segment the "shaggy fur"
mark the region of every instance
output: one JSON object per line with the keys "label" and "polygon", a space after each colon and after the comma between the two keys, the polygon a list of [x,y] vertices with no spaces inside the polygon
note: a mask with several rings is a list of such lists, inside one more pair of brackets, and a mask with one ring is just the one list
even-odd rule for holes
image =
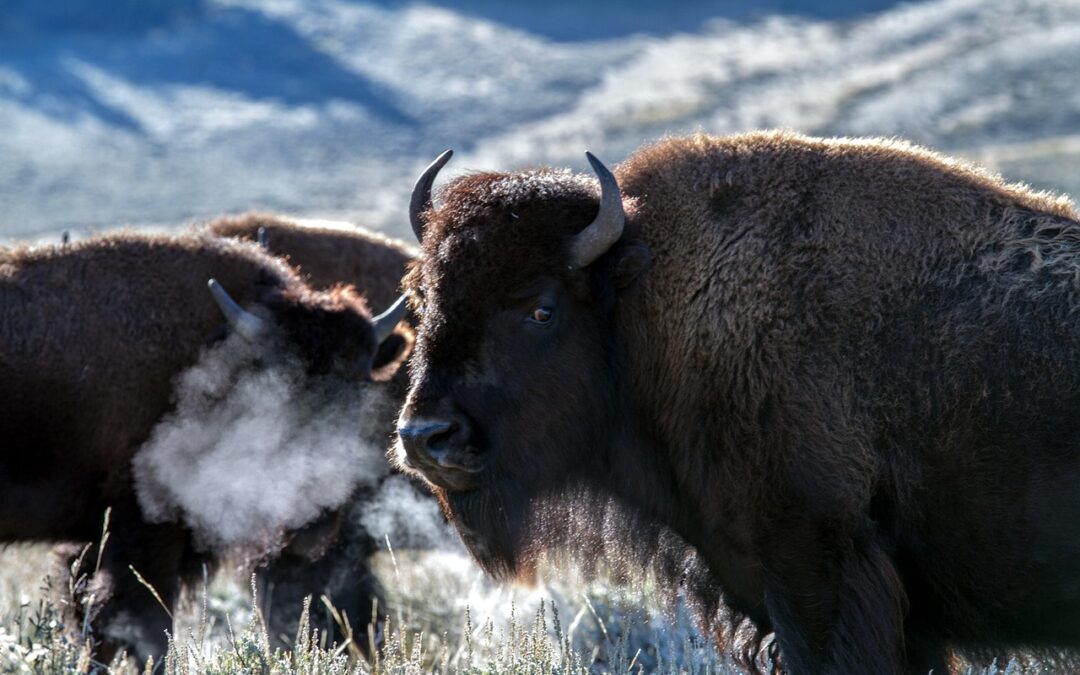
{"label": "shaggy fur", "polygon": [[[371,308],[388,308],[401,294],[401,280],[414,257],[412,249],[402,242],[358,227],[348,230],[301,225],[282,217],[269,214],[251,213],[239,216],[223,217],[205,225],[205,230],[213,235],[256,242],[260,227],[266,232],[269,252],[284,258],[312,288],[329,289],[344,283],[361,289]],[[396,374],[393,383],[404,390],[408,385],[407,372],[396,355],[407,355],[411,349],[413,333],[407,326],[415,325],[415,317],[407,311],[396,338],[382,344],[377,360],[391,364],[390,370]]]}
{"label": "shaggy fur", "polygon": [[[637,520],[671,531],[695,550],[707,574],[668,573],[670,587],[683,583],[724,642],[745,634],[744,616],[757,628],[744,659],[754,661],[762,635],[773,630],[782,666],[789,673],[921,673],[947,670],[947,646],[984,650],[1023,646],[1052,650],[1080,647],[1080,226],[1071,204],[904,143],[880,140],[814,139],[777,131],[719,138],[702,135],[664,140],[639,151],[617,168],[629,219],[622,240],[585,270],[567,269],[568,240],[597,213],[594,181],[556,170],[466,176],[448,185],[428,219],[422,257],[407,277],[422,317],[411,367],[413,383],[399,429],[413,419],[454,419],[456,427],[437,442],[457,466],[483,467],[467,477],[400,449],[398,462],[422,471],[478,560],[497,575],[527,575],[537,551],[575,544],[543,511],[560,500],[601,533],[584,541],[584,556],[612,531],[574,506],[582,490],[609,500]],[[543,327],[526,320],[537,306],[554,308],[555,321]]]}
{"label": "shaggy fur", "polygon": [[[350,286],[319,292],[308,287],[284,262],[265,253],[258,246],[209,236],[173,238],[122,233],[87,240],[61,247],[0,249],[0,541],[98,541],[105,507],[112,507],[111,533],[96,582],[97,616],[90,617],[103,645],[98,657],[106,662],[118,647],[127,647],[143,658],[164,653],[169,617],[128,569],[131,564],[158,592],[168,606],[174,606],[184,581],[200,570],[205,557],[194,549],[190,535],[178,525],[145,523],[134,493],[131,458],[170,407],[174,377],[195,362],[201,349],[226,335],[225,321],[206,288],[207,278],[216,277],[241,305],[264,307],[276,325],[274,345],[300,359],[311,373],[357,380],[370,375],[376,345],[367,308]],[[60,566],[67,569],[75,551],[67,549]]]}
{"label": "shaggy fur", "polygon": [[260,228],[265,228],[270,252],[284,257],[313,288],[327,289],[344,282],[362,290],[373,308],[386,308],[400,296],[400,281],[414,256],[407,244],[358,227],[347,230],[301,225],[282,217],[268,214],[251,213],[238,216],[220,218],[206,225],[205,229],[213,235],[255,241]]}

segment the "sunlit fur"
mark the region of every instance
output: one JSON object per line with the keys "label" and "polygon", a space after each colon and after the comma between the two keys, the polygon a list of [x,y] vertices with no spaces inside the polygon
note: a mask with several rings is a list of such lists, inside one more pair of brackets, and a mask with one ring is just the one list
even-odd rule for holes
{"label": "sunlit fur", "polygon": [[[578,546],[586,558],[637,539],[588,512],[589,496],[657,532],[668,531],[691,547],[707,573],[682,575],[669,563],[668,586],[684,584],[722,640],[744,633],[743,616],[759,629],[742,652],[751,661],[760,637],[774,630],[783,666],[790,673],[897,673],[947,669],[947,646],[976,649],[1028,646],[1052,650],[1080,647],[1080,223],[1070,204],[904,143],[882,140],[821,140],[775,131],[720,138],[701,135],[664,140],[637,152],[616,169],[629,218],[622,241],[584,271],[567,269],[568,239],[596,216],[597,189],[593,180],[554,170],[469,175],[448,185],[429,214],[422,259],[407,277],[421,318],[405,415],[422,417],[451,402],[474,422],[474,442],[488,464],[476,491],[436,493],[481,564],[498,575],[528,574],[537,549]],[[560,326],[542,340],[513,323],[529,287],[558,287]],[[595,535],[567,534],[568,510]],[[544,505],[567,504],[557,519]]]}
{"label": "sunlit fur", "polygon": [[325,289],[346,282],[363,291],[364,296],[373,311],[381,311],[391,305],[400,293],[399,286],[406,266],[413,258],[412,251],[402,242],[359,227],[344,229],[303,225],[284,217],[271,214],[251,213],[243,215],[219,218],[205,225],[205,231],[218,236],[255,241],[260,227],[266,232],[269,250],[276,255],[283,256],[310,287]]}
{"label": "sunlit fur", "polygon": [[[368,309],[356,291],[346,285],[319,292],[308,287],[291,268],[254,245],[208,236],[171,237],[121,233],[101,236],[64,246],[0,249],[0,541],[98,541],[105,507],[112,507],[111,532],[103,557],[92,627],[105,639],[99,657],[107,661],[116,648],[127,647],[142,658],[164,653],[168,617],[127,568],[132,564],[171,607],[177,600],[183,581],[199,573],[205,556],[193,549],[190,534],[178,525],[145,523],[134,493],[131,459],[172,404],[173,380],[196,361],[201,349],[228,334],[224,320],[206,288],[212,276],[241,304],[263,314],[274,325],[266,346],[268,357],[297,359],[310,373],[339,378],[353,386],[370,373],[375,345]],[[127,635],[120,625],[131,619],[142,626],[135,644],[110,635]],[[64,571],[78,552],[68,549],[59,569]],[[63,578],[54,580],[57,588],[66,586]]]}

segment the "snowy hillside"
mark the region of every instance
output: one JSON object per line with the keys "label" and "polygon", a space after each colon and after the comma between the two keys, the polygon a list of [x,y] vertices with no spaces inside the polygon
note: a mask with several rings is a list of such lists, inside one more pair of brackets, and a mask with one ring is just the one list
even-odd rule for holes
{"label": "snowy hillside", "polygon": [[407,194],[417,171],[446,146],[459,151],[446,175],[469,169],[510,168],[543,162],[584,168],[585,148],[614,164],[640,143],[667,133],[701,129],[718,133],[778,125],[812,133],[899,135],[989,164],[1007,177],[1080,195],[1080,3],[1076,0],[932,0],[915,4],[817,0],[727,3],[724,17],[697,0],[660,12],[658,3],[573,3],[560,0],[519,8],[492,0],[473,0],[457,11],[437,4],[335,0],[191,0],[179,3],[125,1],[108,5],[71,0],[41,7],[29,0],[0,0],[0,238],[28,237],[130,224],[179,224],[186,220],[259,207],[303,216],[347,218],[404,236]]}

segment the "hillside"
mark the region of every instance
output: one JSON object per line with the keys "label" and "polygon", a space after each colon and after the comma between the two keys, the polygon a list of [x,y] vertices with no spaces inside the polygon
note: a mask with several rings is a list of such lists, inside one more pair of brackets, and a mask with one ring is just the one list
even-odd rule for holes
{"label": "hillside", "polygon": [[136,224],[166,224],[253,208],[352,220],[405,236],[404,208],[415,173],[445,146],[459,151],[448,172],[550,163],[583,167],[583,149],[615,163],[642,142],[669,133],[701,129],[717,133],[778,125],[816,134],[897,135],[976,159],[1014,179],[1080,194],[1080,4],[1074,1],[936,0],[908,5],[882,1],[773,0],[761,3],[725,3],[727,16],[716,16],[708,3],[694,1],[663,13],[647,2],[578,4],[561,1],[523,6],[476,0],[455,5],[337,0],[222,0],[96,4],[78,0],[47,4],[6,0],[0,8],[0,235],[11,238]]}

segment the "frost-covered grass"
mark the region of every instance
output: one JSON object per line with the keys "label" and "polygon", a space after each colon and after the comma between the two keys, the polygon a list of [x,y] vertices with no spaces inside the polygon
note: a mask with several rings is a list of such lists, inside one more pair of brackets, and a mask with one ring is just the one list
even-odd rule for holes
{"label": "frost-covered grass", "polygon": [[[466,558],[455,552],[378,553],[373,564],[388,591],[388,606],[379,609],[386,618],[384,643],[370,661],[356,647],[370,642],[371,633],[358,630],[354,645],[328,645],[323,636],[301,627],[291,652],[273,647],[260,612],[252,609],[252,588],[229,573],[218,574],[193,593],[176,618],[171,650],[163,665],[168,673],[461,673],[677,672],[695,674],[739,672],[699,635],[680,606],[667,611],[649,602],[650,587],[622,588],[603,583],[587,585],[569,578],[553,580],[530,589],[502,588],[488,581]],[[108,667],[91,661],[89,635],[68,636],[60,627],[60,613],[36,573],[46,573],[47,548],[27,547],[0,552],[0,587],[6,589],[0,614],[0,672],[71,673]],[[116,662],[112,670],[134,672],[133,662]],[[321,598],[312,598],[312,611],[321,611]],[[17,578],[5,578],[13,570],[21,570]]]}
{"label": "frost-covered grass", "polygon": [[[177,675],[224,675],[233,673],[399,675],[430,673],[462,675],[514,675],[619,673],[701,675],[735,675],[743,673],[697,632],[682,606],[664,609],[655,603],[656,591],[647,580],[630,589],[603,582],[587,584],[571,576],[549,579],[530,589],[500,587],[487,580],[467,559],[456,552],[384,552],[377,555],[373,565],[388,591],[388,606],[379,610],[387,619],[384,644],[370,660],[356,646],[368,643],[371,634],[358,630],[354,644],[327,644],[324,637],[302,625],[290,651],[275,647],[261,614],[253,609],[251,585],[227,572],[208,578],[177,615],[170,651],[156,671]],[[53,673],[115,672],[137,674],[135,662],[119,660],[109,665],[93,662],[88,635],[69,636],[61,629],[59,612],[41,585],[49,551],[43,547],[12,547],[0,551],[0,672]],[[1010,663],[1006,668],[968,669],[969,674],[1001,675],[1040,671]],[[313,597],[309,611],[322,611],[322,600]]]}

